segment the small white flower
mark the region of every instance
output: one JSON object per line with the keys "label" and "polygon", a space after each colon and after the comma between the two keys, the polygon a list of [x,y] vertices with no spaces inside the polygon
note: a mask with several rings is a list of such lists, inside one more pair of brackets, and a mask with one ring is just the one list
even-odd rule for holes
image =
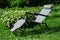
{"label": "small white flower", "polygon": [[16,40],[18,40],[17,37]]}
{"label": "small white flower", "polygon": [[11,19],[6,19],[9,20]]}
{"label": "small white flower", "polygon": [[6,23],[9,24],[9,22]]}
{"label": "small white flower", "polygon": [[1,20],[3,20],[2,17]]}

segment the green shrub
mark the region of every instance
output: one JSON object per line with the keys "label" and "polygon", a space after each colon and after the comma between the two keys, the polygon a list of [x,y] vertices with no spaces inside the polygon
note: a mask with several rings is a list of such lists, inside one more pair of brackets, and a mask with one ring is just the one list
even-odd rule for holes
{"label": "green shrub", "polygon": [[24,3],[24,0],[12,0],[10,1],[11,7],[20,6],[20,5],[23,6],[20,4]]}
{"label": "green shrub", "polygon": [[43,5],[46,4],[60,4],[60,0],[52,0],[54,1],[50,0],[26,0],[26,3],[31,6]]}
{"label": "green shrub", "polygon": [[21,16],[23,16],[25,12],[24,10],[20,11],[14,10],[16,11],[8,10],[10,11],[6,12],[5,13],[1,18],[1,19],[5,26],[10,27],[12,27],[15,22],[21,18]]}

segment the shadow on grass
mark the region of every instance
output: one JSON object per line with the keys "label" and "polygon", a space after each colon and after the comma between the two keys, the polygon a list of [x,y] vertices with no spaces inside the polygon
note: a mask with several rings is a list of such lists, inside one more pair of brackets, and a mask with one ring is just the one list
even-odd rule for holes
{"label": "shadow on grass", "polygon": [[35,35],[40,34],[41,35],[43,33],[47,32],[47,34],[52,34],[56,32],[59,32],[60,30],[60,26],[52,28],[49,28],[51,29],[47,31],[45,27],[45,29],[36,29],[35,31],[35,29],[22,32],[18,31],[19,32],[14,32],[15,36],[20,36],[24,37],[30,35]]}
{"label": "shadow on grass", "polygon": [[53,33],[58,32],[60,31],[60,26],[56,26],[58,27],[51,28],[51,30],[49,30]]}

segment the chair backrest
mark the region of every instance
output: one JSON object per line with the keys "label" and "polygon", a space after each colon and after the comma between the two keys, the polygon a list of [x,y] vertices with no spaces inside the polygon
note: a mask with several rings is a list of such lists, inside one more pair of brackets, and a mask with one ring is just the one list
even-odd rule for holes
{"label": "chair backrest", "polygon": [[19,28],[20,27],[25,23],[25,20],[23,19],[21,19],[17,21],[14,25],[14,27],[9,31],[13,31],[12,32]]}
{"label": "chair backrest", "polygon": [[[51,11],[53,6],[52,4],[48,5],[44,5],[42,11],[39,13],[42,14],[42,15],[38,15],[35,21],[35,22],[40,23],[42,23],[46,18],[46,17]],[[43,15],[45,15],[46,15],[46,16],[42,16]]]}

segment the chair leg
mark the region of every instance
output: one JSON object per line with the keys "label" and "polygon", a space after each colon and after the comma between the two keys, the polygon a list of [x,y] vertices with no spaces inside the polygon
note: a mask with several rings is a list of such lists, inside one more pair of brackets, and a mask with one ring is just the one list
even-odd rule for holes
{"label": "chair leg", "polygon": [[25,27],[24,30],[23,29],[22,33],[25,33],[26,29]]}
{"label": "chair leg", "polygon": [[43,28],[41,25],[41,24],[38,25],[41,27],[42,30]]}
{"label": "chair leg", "polygon": [[40,28],[40,33],[43,33],[44,31],[44,29],[41,24],[39,25],[41,29]]}
{"label": "chair leg", "polygon": [[47,31],[50,31],[50,29],[46,23],[44,23]]}

